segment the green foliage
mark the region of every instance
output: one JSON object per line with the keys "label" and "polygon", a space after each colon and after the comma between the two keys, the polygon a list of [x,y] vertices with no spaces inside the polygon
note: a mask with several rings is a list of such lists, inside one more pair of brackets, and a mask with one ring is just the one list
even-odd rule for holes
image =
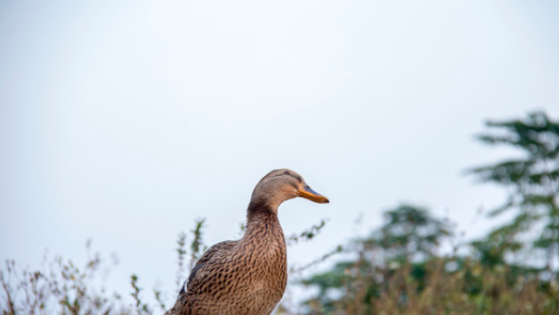
{"label": "green foliage", "polygon": [[183,279],[185,272],[185,256],[187,252],[185,246],[186,248],[186,235],[184,232],[180,232],[178,236],[176,252],[178,257],[177,261],[176,284],[176,290],[179,291],[179,289],[182,284]]}
{"label": "green foliage", "polygon": [[[559,192],[559,123],[549,118],[545,113],[535,112],[523,120],[486,123],[489,128],[499,130],[500,134],[490,133],[479,136],[479,140],[490,145],[504,145],[518,149],[523,155],[490,165],[475,168],[469,171],[483,181],[503,186],[509,192],[506,203],[490,212],[491,217],[508,211],[514,214],[510,222],[493,230],[484,238],[471,243],[468,247],[456,247],[451,255],[441,256],[437,254],[443,240],[452,238],[452,227],[448,222],[434,218],[425,209],[405,204],[385,213],[385,223],[368,238],[353,241],[347,252],[355,254],[354,259],[340,262],[327,272],[313,276],[303,281],[303,285],[319,287],[318,295],[306,302],[306,314],[559,314],[559,275],[552,262],[558,258],[559,234],[559,210],[557,206],[557,196]],[[508,260],[510,254],[521,252],[532,257],[532,261],[517,263]],[[545,268],[533,267],[537,260],[536,249],[545,250],[547,263]]]}
{"label": "green foliage", "polygon": [[195,263],[202,255],[206,248],[203,244],[203,230],[205,219],[197,219],[195,222],[195,227],[192,231],[193,236],[193,240],[190,245],[191,251],[191,257],[189,269],[192,269]]}
{"label": "green foliage", "polygon": [[409,276],[416,280],[419,287],[424,287],[426,270],[425,259],[432,259],[437,248],[443,239],[451,235],[449,223],[432,217],[426,209],[409,205],[403,205],[383,213],[386,223],[380,228],[372,233],[370,237],[353,241],[348,248],[348,252],[357,254],[357,260],[337,263],[333,269],[327,273],[316,275],[301,282],[306,285],[319,286],[319,296],[309,302],[309,306],[318,303],[322,307],[326,314],[333,312],[342,305],[347,306],[348,301],[358,301],[366,309],[370,309],[372,299],[380,297],[386,289],[386,281],[394,272],[406,266]]}
{"label": "green foliage", "polygon": [[138,286],[138,278],[135,274],[131,275],[131,285],[133,290],[131,294],[134,300],[135,304],[135,308],[138,315],[144,315],[153,313],[150,310],[149,306],[145,303],[143,303],[140,297],[140,292],[143,289]]}
{"label": "green foliage", "polygon": [[319,224],[311,226],[311,227],[298,234],[294,234],[289,237],[288,238],[288,244],[292,245],[297,243],[301,241],[309,241],[313,239],[322,229],[326,224],[327,220],[323,219],[322,219]]}
{"label": "green foliage", "polygon": [[384,215],[387,222],[379,231],[374,232],[369,239],[362,241],[365,246],[379,246],[392,258],[399,260],[408,261],[419,256],[431,256],[443,238],[447,237],[451,235],[450,228],[448,222],[436,219],[431,216],[425,208],[418,207],[410,205],[402,205],[392,210],[386,211]]}
{"label": "green foliage", "polygon": [[525,267],[504,264],[497,267],[490,266],[471,256],[460,256],[455,253],[448,256],[437,256],[437,250],[444,240],[451,237],[450,223],[432,217],[426,209],[405,205],[385,212],[385,224],[373,233],[370,238],[353,241],[349,251],[356,254],[356,259],[338,263],[329,271],[304,280],[301,284],[320,288],[318,294],[306,302],[305,313],[315,315],[338,314],[358,315],[365,314],[555,314],[559,311],[559,299],[558,276],[556,272],[548,279],[542,279]]}
{"label": "green foliage", "polygon": [[[508,188],[509,194],[505,203],[489,214],[493,216],[506,212],[514,211],[514,217],[510,222],[494,230],[484,239],[474,243],[482,260],[489,264],[501,264],[505,262],[505,255],[534,247],[543,250],[547,256],[546,269],[549,271],[554,269],[553,262],[559,258],[559,207],[557,201],[557,197],[559,193],[559,122],[551,119],[543,112],[535,112],[530,114],[523,120],[515,120],[500,122],[489,121],[486,126],[501,133],[486,133],[477,138],[488,145],[504,145],[517,149],[522,153],[522,157],[507,160],[490,165],[479,167],[469,170],[482,181],[496,184]],[[533,236],[530,242],[524,242],[525,237]],[[541,232],[535,232],[533,227],[537,227]]]}

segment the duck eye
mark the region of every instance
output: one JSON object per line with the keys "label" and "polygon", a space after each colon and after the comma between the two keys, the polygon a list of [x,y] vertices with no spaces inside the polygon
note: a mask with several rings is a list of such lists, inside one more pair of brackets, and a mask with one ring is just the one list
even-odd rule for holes
{"label": "duck eye", "polygon": [[292,175],[288,172],[290,171],[286,171],[282,174],[287,175],[291,176]]}

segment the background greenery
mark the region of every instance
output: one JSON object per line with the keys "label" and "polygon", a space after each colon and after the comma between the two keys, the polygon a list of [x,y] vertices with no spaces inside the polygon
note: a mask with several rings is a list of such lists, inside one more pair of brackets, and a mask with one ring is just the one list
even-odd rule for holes
{"label": "background greenery", "polygon": [[[433,216],[427,208],[412,204],[400,204],[384,212],[384,224],[366,237],[348,241],[345,245],[323,255],[311,264],[318,263],[340,252],[350,259],[340,260],[328,271],[302,279],[297,283],[315,294],[300,305],[283,302],[276,311],[280,314],[559,314],[559,208],[557,201],[559,190],[559,121],[543,112],[533,112],[523,119],[486,122],[487,132],[478,136],[479,141],[492,147],[507,146],[519,152],[508,159],[489,165],[472,167],[466,173],[484,183],[501,186],[508,194],[501,207],[489,211],[489,217],[506,216],[506,223],[493,229],[484,237],[474,240],[463,240],[450,220]],[[0,280],[3,291],[0,308],[4,314],[162,314],[167,306],[162,302],[160,290],[152,290],[156,304],[142,301],[148,292],[140,287],[138,275],[131,275],[131,292],[118,294],[106,290],[100,280],[109,266],[98,253],[92,253],[88,244],[88,259],[85,266],[75,266],[70,259],[46,257],[41,270],[22,269],[15,261],[7,261],[0,272]],[[202,232],[204,221],[199,220],[190,234],[180,233],[177,244],[177,289],[193,263],[205,249]],[[312,239],[326,225],[323,221],[300,234],[288,237],[291,244]]]}

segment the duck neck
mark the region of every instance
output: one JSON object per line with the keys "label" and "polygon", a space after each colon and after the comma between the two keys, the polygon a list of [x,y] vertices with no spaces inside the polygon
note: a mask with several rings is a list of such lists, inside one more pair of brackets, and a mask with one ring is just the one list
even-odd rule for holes
{"label": "duck neck", "polygon": [[260,200],[252,200],[248,206],[247,215],[247,229],[252,223],[265,222],[279,222],[277,215],[277,208],[270,207],[267,203]]}
{"label": "duck neck", "polygon": [[277,214],[277,207],[275,209],[264,202],[256,200],[250,202],[247,212],[247,226],[245,235],[248,236],[263,230],[271,231],[273,233],[267,233],[265,234],[271,236],[274,235],[276,236],[281,235],[283,238],[283,231],[279,222]]}

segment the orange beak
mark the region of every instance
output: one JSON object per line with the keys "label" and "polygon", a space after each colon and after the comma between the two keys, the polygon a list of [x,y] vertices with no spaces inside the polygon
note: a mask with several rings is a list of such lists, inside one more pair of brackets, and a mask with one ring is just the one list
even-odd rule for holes
{"label": "orange beak", "polygon": [[329,199],[326,197],[318,193],[313,190],[307,185],[306,185],[302,188],[298,189],[298,196],[308,199],[314,202],[321,203],[329,203]]}

